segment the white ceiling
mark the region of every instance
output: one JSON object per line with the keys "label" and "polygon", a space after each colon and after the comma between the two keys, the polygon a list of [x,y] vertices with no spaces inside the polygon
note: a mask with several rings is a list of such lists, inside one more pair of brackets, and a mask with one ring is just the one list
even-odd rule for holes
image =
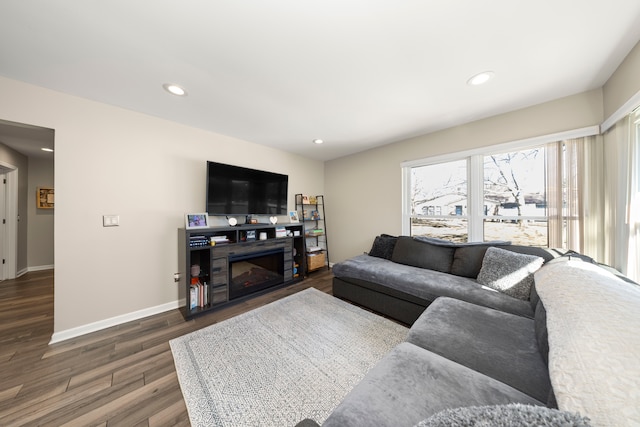
{"label": "white ceiling", "polygon": [[[640,0],[322,0],[181,0],[1,0],[0,5],[0,75],[318,159],[327,160],[440,129],[601,87],[640,38]],[[484,86],[475,87],[465,84],[472,75],[485,70],[495,71],[495,78]],[[179,83],[189,92],[185,99],[170,95],[161,88],[163,83]],[[316,137],[326,140],[320,147],[311,143]]]}

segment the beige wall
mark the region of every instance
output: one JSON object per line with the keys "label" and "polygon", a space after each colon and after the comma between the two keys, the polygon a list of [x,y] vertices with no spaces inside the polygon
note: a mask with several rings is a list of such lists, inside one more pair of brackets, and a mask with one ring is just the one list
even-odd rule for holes
{"label": "beige wall", "polygon": [[640,41],[632,50],[622,63],[606,83],[604,86],[604,113],[606,118],[612,115],[628,100],[640,91]]}
{"label": "beige wall", "polygon": [[54,209],[38,209],[36,205],[36,196],[38,187],[48,187],[55,188],[54,183],[54,170],[53,153],[49,158],[29,157],[28,206],[27,258],[28,270],[38,270],[48,268],[52,268],[54,264]]}
{"label": "beige wall", "polygon": [[[463,125],[370,150],[362,153],[326,162],[325,167],[325,187],[327,196],[327,217],[330,222],[327,228],[332,262],[337,262],[369,250],[375,236],[382,233],[399,235],[402,230],[401,215],[402,189],[401,162],[461,151],[601,124],[603,118],[601,89],[588,92]],[[344,221],[346,214],[353,220],[348,222]]]}
{"label": "beige wall", "polygon": [[[154,307],[171,305],[179,299],[179,290],[172,278],[178,269],[177,250],[177,229],[184,225],[184,213],[204,211],[206,159],[289,174],[289,205],[293,208],[293,194],[297,192],[324,194],[323,164],[291,154],[122,109],[78,98],[0,77],[0,118],[55,129],[55,185],[56,191],[55,226],[55,332],[59,333]],[[102,228],[104,214],[120,214],[120,227]]]}
{"label": "beige wall", "polygon": [[28,263],[27,248],[28,218],[28,173],[29,167],[28,162],[28,158],[0,142],[0,162],[10,165],[18,169],[18,214],[20,219],[18,223],[17,234],[16,273],[21,274],[27,271]]}

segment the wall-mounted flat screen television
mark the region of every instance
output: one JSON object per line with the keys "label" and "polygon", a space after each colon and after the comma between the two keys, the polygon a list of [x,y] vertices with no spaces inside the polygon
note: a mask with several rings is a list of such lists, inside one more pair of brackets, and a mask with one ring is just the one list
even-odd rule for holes
{"label": "wall-mounted flat screen television", "polygon": [[209,161],[207,161],[207,187],[206,207],[209,215],[287,215],[288,175],[281,174]]}

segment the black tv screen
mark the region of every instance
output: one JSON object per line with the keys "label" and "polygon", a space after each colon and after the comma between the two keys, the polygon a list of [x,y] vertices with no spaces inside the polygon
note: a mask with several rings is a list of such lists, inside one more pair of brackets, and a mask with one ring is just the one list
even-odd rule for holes
{"label": "black tv screen", "polygon": [[207,166],[207,211],[209,215],[287,215],[288,175],[281,174],[208,161]]}

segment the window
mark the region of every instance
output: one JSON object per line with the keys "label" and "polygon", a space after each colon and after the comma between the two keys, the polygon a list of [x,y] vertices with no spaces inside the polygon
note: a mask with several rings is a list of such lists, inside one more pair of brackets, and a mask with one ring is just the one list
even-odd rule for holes
{"label": "window", "polygon": [[[536,139],[537,143],[525,142],[508,144],[456,155],[403,163],[405,204],[404,209],[403,233],[418,236],[430,236],[459,242],[476,241],[507,240],[515,244],[546,247],[551,245],[567,247],[567,236],[572,232],[577,220],[574,207],[578,205],[576,142],[558,138],[566,135],[557,134]],[[591,128],[565,134],[569,137],[579,137],[596,134],[597,130]]]}
{"label": "window", "polygon": [[467,241],[467,160],[456,161],[415,167],[411,169],[411,223],[412,235],[430,236],[455,241]]}
{"label": "window", "polygon": [[483,157],[483,204],[484,208],[483,223],[483,240],[507,240],[517,244],[525,244],[544,247],[548,246],[547,194],[546,189],[546,150],[544,146],[525,150],[488,155]]}

